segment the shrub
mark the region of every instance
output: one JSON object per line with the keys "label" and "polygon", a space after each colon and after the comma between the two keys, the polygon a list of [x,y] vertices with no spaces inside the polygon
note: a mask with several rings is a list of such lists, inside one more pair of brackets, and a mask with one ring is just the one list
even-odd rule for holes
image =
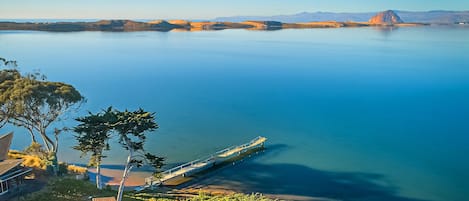
{"label": "shrub", "polygon": [[40,158],[45,160],[47,157],[47,152],[44,150],[42,145],[36,142],[32,142],[30,146],[27,147],[24,151],[25,154],[30,155],[36,156]]}
{"label": "shrub", "polygon": [[87,172],[87,168],[79,166],[73,165],[68,165],[67,167],[68,173],[75,174],[83,174]]}
{"label": "shrub", "polygon": [[212,196],[202,193],[201,192],[198,196],[191,198],[190,198],[185,201],[274,201],[271,199],[266,197],[261,194],[252,194],[250,195],[240,194],[226,195]]}
{"label": "shrub", "polygon": [[47,161],[43,159],[42,160],[39,156],[33,155],[29,155],[23,152],[14,150],[10,150],[8,154],[8,157],[11,159],[24,159],[23,164],[25,167],[29,167],[39,169],[45,170],[47,165]]}

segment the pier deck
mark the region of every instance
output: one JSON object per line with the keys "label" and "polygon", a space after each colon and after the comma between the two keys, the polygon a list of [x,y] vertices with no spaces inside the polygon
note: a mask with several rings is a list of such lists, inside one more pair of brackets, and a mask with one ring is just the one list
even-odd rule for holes
{"label": "pier deck", "polygon": [[217,152],[218,153],[220,153],[216,156],[223,158],[225,158],[237,153],[242,152],[245,150],[247,150],[260,145],[264,143],[268,139],[264,137],[258,137],[256,138],[250,142],[242,145],[230,148]]}
{"label": "pier deck", "polygon": [[190,176],[196,173],[207,169],[217,164],[225,161],[233,157],[257,147],[263,146],[267,139],[267,138],[260,136],[247,143],[241,145],[235,146],[230,147],[219,151],[209,156],[201,158],[195,160],[178,166],[165,171],[162,173],[162,177],[159,180],[153,177],[149,177],[145,179],[146,186],[142,187],[142,189],[154,185],[158,185],[164,183],[164,182],[180,176],[185,177]]}

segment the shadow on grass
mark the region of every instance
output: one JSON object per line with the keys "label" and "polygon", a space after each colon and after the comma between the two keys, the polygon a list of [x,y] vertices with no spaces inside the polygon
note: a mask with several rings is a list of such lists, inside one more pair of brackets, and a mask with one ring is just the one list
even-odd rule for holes
{"label": "shadow on grass", "polygon": [[[105,185],[110,182],[116,179],[116,178],[109,176],[101,175],[101,180],[103,185]],[[89,181],[92,183],[96,183],[96,173],[92,172],[88,172],[89,177]]]}

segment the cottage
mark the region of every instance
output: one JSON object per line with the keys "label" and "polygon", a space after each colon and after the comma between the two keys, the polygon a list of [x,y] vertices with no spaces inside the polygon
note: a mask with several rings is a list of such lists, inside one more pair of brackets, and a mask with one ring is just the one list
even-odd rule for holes
{"label": "cottage", "polygon": [[11,191],[13,191],[19,187],[24,183],[24,177],[31,172],[32,169],[26,168],[21,165],[23,161],[22,159],[8,159],[8,153],[11,143],[13,137],[13,133],[9,133],[0,137],[0,197],[6,194]]}

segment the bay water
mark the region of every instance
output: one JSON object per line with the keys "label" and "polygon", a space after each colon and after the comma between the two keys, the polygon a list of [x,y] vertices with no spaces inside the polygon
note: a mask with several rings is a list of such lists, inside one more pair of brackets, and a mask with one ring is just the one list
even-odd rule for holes
{"label": "bay water", "polygon": [[[0,31],[0,57],[18,61],[21,72],[41,71],[52,81],[61,81],[72,84],[88,99],[78,112],[67,114],[68,119],[56,125],[75,126],[73,118],[112,106],[118,109],[136,109],[140,107],[156,113],[159,129],[148,137],[147,150],[166,157],[169,164],[186,162],[229,146],[246,142],[259,135],[269,138],[266,153],[238,167],[232,167],[237,174],[245,176],[245,187],[262,190],[261,186],[270,186],[266,193],[327,197],[349,200],[415,200],[464,201],[469,196],[469,27],[408,27],[396,29],[362,28],[315,29],[264,31],[231,30],[195,32],[74,32],[66,33],[23,31]],[[71,149],[75,142],[71,133],[61,135],[59,160],[84,164],[87,160]],[[12,149],[22,149],[30,143],[29,135],[23,129],[8,127],[1,132],[16,131]],[[126,156],[122,148],[113,143],[105,164],[123,164]]]}

